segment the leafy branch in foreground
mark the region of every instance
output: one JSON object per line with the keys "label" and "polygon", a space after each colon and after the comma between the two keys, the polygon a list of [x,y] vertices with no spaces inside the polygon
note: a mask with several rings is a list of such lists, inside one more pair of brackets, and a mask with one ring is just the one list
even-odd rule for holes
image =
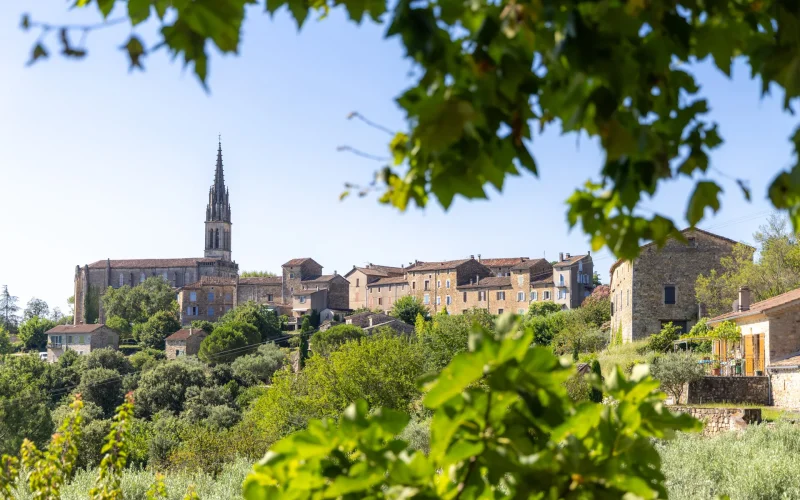
{"label": "leafy branch in foreground", "polygon": [[[775,86],[784,92],[785,110],[800,94],[800,55],[795,42],[800,12],[791,0],[757,0],[701,2],[656,0],[615,2],[587,0],[399,0],[389,12],[387,0],[264,0],[264,8],[271,14],[285,6],[301,28],[312,11],[324,18],[330,9],[342,6],[351,20],[359,24],[367,17],[386,26],[385,37],[400,39],[407,57],[418,66],[417,79],[396,101],[406,114],[407,130],[395,132],[387,147],[391,161],[376,174],[383,191],[381,201],[405,211],[412,203],[423,208],[433,199],[447,209],[458,194],[468,199],[485,198],[487,185],[502,191],[506,178],[526,171],[538,176],[539,169],[531,150],[535,132],[556,124],[562,132],[573,132],[597,139],[606,155],[596,175],[568,199],[568,224],[581,227],[591,237],[593,249],[607,247],[620,258],[634,258],[643,239],[662,244],[672,237],[682,239],[673,220],[659,214],[641,215],[640,200],[654,195],[666,183],[685,176],[695,182],[684,216],[691,226],[701,222],[707,210],[718,211],[723,188],[709,176],[716,172],[749,200],[751,195],[746,179],[735,179],[710,164],[710,153],[723,143],[717,123],[705,119],[710,107],[691,71],[695,62],[709,60],[730,77],[733,58],[741,60],[762,83],[762,96]],[[238,53],[246,6],[259,0],[204,0],[173,2],[165,0],[127,0],[125,17],[134,28],[149,19],[161,25],[150,52],[162,48],[192,67],[200,82],[206,87],[208,71],[208,48],[213,45],[223,53]],[[800,227],[800,166],[795,158],[790,169],[779,173],[767,190],[774,207],[787,210],[796,229]],[[123,45],[133,69],[148,55],[143,40],[133,33]],[[77,7],[96,5],[103,18],[108,19],[116,3],[112,0],[78,0]],[[85,48],[75,49],[62,37],[65,56],[84,56]],[[37,40],[32,60],[47,56],[46,48]],[[800,128],[791,139],[795,153],[800,149]],[[39,26],[26,15],[21,26],[26,29]],[[45,25],[66,34],[70,27]]]}
{"label": "leafy branch in foreground", "polygon": [[[652,438],[667,439],[679,430],[697,430],[701,424],[687,415],[674,415],[665,407],[657,382],[648,376],[647,366],[637,366],[629,380],[618,368],[607,378],[602,390],[616,402],[612,406],[589,402],[572,403],[562,383],[575,371],[566,361],[558,359],[545,347],[531,347],[533,333],[504,318],[499,322],[496,336],[478,327],[470,336],[470,352],[458,354],[440,374],[426,382],[424,404],[435,412],[431,425],[430,455],[410,449],[408,443],[396,438],[410,420],[406,414],[386,409],[369,410],[364,400],[352,404],[337,423],[332,420],[312,421],[307,428],[276,443],[243,483],[246,499],[311,498],[620,498],[627,494],[642,498],[666,498],[664,479]],[[593,384],[600,384],[599,378],[591,375]]]}

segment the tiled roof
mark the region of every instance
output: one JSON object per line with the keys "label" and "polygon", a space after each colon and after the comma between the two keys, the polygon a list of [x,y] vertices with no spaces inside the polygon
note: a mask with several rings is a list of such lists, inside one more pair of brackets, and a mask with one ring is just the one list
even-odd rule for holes
{"label": "tiled roof", "polygon": [[111,268],[156,268],[179,267],[190,267],[195,266],[199,263],[211,263],[220,260],[213,258],[176,258],[172,259],[138,259],[106,260],[95,261],[87,266],[91,269],[105,268],[109,261]]}
{"label": "tiled roof", "polygon": [[244,285],[280,285],[282,282],[282,277],[278,276],[273,277],[248,277],[239,279],[239,284]]}
{"label": "tiled roof", "polygon": [[554,283],[553,277],[552,273],[548,272],[531,277],[531,285],[540,284],[550,284]]}
{"label": "tiled roof", "polygon": [[709,323],[715,323],[731,319],[763,313],[774,308],[792,303],[800,300],[800,288],[799,288],[780,295],[758,302],[752,304],[748,310],[742,311],[731,312],[720,315],[709,320]]}
{"label": "tiled roof", "polygon": [[362,328],[369,326],[369,318],[372,317],[373,325],[384,323],[398,319],[394,317],[383,313],[364,312],[345,317],[345,322]]}
{"label": "tiled roof", "polygon": [[512,269],[517,270],[525,270],[529,269],[534,266],[542,263],[547,261],[541,258],[536,259],[527,259],[519,263],[512,267]]}
{"label": "tiled roof", "polygon": [[364,274],[368,276],[375,276],[384,277],[388,276],[388,273],[379,269],[368,268],[360,267],[353,267],[353,269],[346,274],[345,277],[349,276],[356,271],[360,271]]}
{"label": "tiled roof", "polygon": [[529,259],[528,257],[515,257],[511,258],[494,258],[488,259],[486,258],[479,260],[480,263],[489,267],[505,267],[514,266],[523,262]]}
{"label": "tiled roof", "polygon": [[181,287],[186,290],[198,289],[204,286],[230,286],[236,284],[236,279],[232,278],[213,276],[201,276],[199,280]]}
{"label": "tiled roof", "polygon": [[[680,231],[682,233],[686,233],[692,231],[714,238],[727,242],[733,245],[740,244],[744,244],[738,241],[713,233],[697,228],[688,227]],[[619,259],[612,265],[609,272],[612,274],[617,267],[625,261],[623,259]],[[655,242],[650,242],[640,246],[640,250],[652,246]]]}
{"label": "tiled roof", "polygon": [[407,284],[407,279],[401,276],[399,277],[390,277],[382,278],[374,282],[367,284],[367,287],[386,285],[401,284]]}
{"label": "tiled roof", "polygon": [[292,259],[285,263],[282,267],[289,267],[300,266],[306,262],[309,261],[313,261],[313,259],[309,258],[294,258],[296,259]]}
{"label": "tiled roof", "polygon": [[326,283],[334,279],[334,278],[339,275],[322,275],[309,279],[300,281],[304,284],[313,283]]}
{"label": "tiled roof", "polygon": [[469,284],[461,285],[457,286],[458,289],[467,289],[498,288],[506,286],[511,286],[511,276],[504,276],[502,277],[489,277],[481,278],[478,283]]}
{"label": "tiled roof", "polygon": [[772,367],[779,367],[784,366],[782,367],[795,366],[800,366],[800,352],[795,352],[797,353],[792,354],[785,358],[775,361],[771,362],[769,366]]}
{"label": "tiled roof", "polygon": [[102,324],[80,324],[78,325],[58,325],[51,329],[46,332],[48,334],[64,333],[73,334],[77,333],[82,334],[91,333],[106,325]]}
{"label": "tiled roof", "polygon": [[168,341],[173,341],[186,340],[191,337],[200,335],[205,336],[209,335],[203,330],[201,329],[181,329],[164,339]]}
{"label": "tiled roof", "polygon": [[457,267],[474,259],[460,259],[456,260],[436,262],[420,263],[414,266],[411,270],[416,271],[428,271],[439,270],[452,269]]}
{"label": "tiled roof", "polygon": [[588,255],[584,254],[582,255],[574,255],[569,258],[554,264],[554,267],[558,268],[565,267],[572,265],[576,263],[586,257]]}
{"label": "tiled roof", "polygon": [[293,296],[299,296],[312,295],[312,294],[325,291],[326,290],[299,290],[293,292]]}

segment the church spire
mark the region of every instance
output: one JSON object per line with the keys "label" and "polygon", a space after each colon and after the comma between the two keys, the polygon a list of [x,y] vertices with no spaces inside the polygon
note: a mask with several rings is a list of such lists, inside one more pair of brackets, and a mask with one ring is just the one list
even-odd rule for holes
{"label": "church spire", "polygon": [[218,148],[214,180],[209,190],[206,212],[205,233],[205,249],[204,256],[208,258],[214,258],[231,261],[231,209],[229,201],[229,193],[227,187],[225,186],[220,135],[218,142]]}
{"label": "church spire", "polygon": [[225,193],[224,175],[222,158],[221,143],[221,133],[219,137],[218,148],[218,152],[217,157],[215,174],[214,181],[214,186],[219,194]]}

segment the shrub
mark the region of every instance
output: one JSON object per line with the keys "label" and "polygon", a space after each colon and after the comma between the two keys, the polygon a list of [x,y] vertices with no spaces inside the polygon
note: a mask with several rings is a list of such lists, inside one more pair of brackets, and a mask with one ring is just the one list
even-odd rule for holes
{"label": "shrub", "polygon": [[326,356],[348,341],[361,339],[365,334],[361,328],[354,325],[342,324],[331,327],[327,330],[314,333],[310,340],[311,348],[314,354]]}
{"label": "shrub", "polygon": [[429,319],[429,312],[428,307],[423,304],[420,300],[413,296],[408,295],[402,297],[394,302],[392,309],[390,313],[393,316],[410,325],[414,325],[417,320],[417,315],[422,315],[423,319]]}
{"label": "shrub", "polygon": [[122,403],[124,395],[123,389],[122,376],[119,372],[105,368],[94,368],[82,372],[80,383],[76,390],[88,402],[94,403],[101,408],[106,416],[110,416],[114,411],[118,405]]}
{"label": "shrub", "polygon": [[692,354],[687,352],[675,352],[665,354],[659,357],[651,367],[654,378],[660,381],[662,389],[674,398],[675,403],[679,403],[683,394],[684,384],[692,382],[701,378],[704,374],[703,368]]}
{"label": "shrub", "polygon": [[527,315],[532,317],[534,316],[543,317],[561,311],[561,306],[552,302],[546,301],[548,302],[532,302],[528,309]]}
{"label": "shrub", "polygon": [[124,374],[133,371],[133,366],[131,360],[119,351],[109,348],[93,349],[85,358],[85,369],[103,368],[116,371],[121,374]]}
{"label": "shrub", "polygon": [[161,364],[142,375],[134,399],[137,412],[141,417],[147,417],[155,414],[162,410],[167,410],[175,414],[179,413],[183,410],[187,390],[191,387],[203,387],[207,385],[207,378],[202,363],[186,359],[180,359],[167,363]]}
{"label": "shrub", "polygon": [[200,359],[208,363],[220,363],[232,361],[238,357],[248,353],[248,346],[254,346],[260,343],[260,335],[255,327],[247,323],[235,322],[229,322],[216,327],[213,332],[202,341],[198,355]]}
{"label": "shrub", "polygon": [[[280,336],[281,334],[281,324],[278,316],[276,312],[265,305],[256,303],[252,301],[248,301],[235,307],[220,318],[217,325],[213,326],[211,330],[206,330],[207,333],[212,334],[214,329],[220,326],[233,323],[238,324],[245,323],[253,326],[256,330],[258,334],[258,338],[250,342],[256,343]],[[208,326],[204,322],[203,326]]]}
{"label": "shrub", "polygon": [[271,343],[260,346],[256,353],[243,356],[236,359],[231,365],[232,371],[236,378],[248,385],[252,385],[269,382],[272,376],[286,361],[286,354],[278,347],[275,344]]}
{"label": "shrub", "polygon": [[647,343],[647,349],[656,352],[664,352],[672,348],[674,341],[679,339],[680,335],[680,327],[672,324],[672,321],[664,325],[659,333],[649,337]]}
{"label": "shrub", "polygon": [[171,310],[163,310],[157,312],[147,319],[146,323],[136,324],[134,328],[134,335],[141,346],[150,348],[163,350],[165,347],[165,341],[166,337],[179,330],[181,326],[176,313]]}

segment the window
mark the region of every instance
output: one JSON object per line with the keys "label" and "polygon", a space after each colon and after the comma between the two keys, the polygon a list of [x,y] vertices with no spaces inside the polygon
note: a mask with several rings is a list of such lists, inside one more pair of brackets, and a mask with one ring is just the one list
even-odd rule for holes
{"label": "window", "polygon": [[415,290],[416,288],[416,282],[412,282],[412,290]]}
{"label": "window", "polygon": [[165,281],[169,281],[168,274],[168,272],[166,271],[163,272],[163,277]]}
{"label": "window", "polygon": [[503,291],[498,291],[497,293],[496,291],[496,296],[497,300],[505,300],[505,292]]}
{"label": "window", "polygon": [[523,285],[524,281],[524,277],[523,275],[519,275],[518,278],[518,285],[521,286]]}
{"label": "window", "polygon": [[145,282],[146,277],[144,272],[141,272],[140,275],[140,282],[141,284],[144,280]]}
{"label": "window", "polygon": [[192,306],[188,306],[187,309],[187,316],[192,316]]}
{"label": "window", "polygon": [[671,305],[676,304],[676,287],[673,285],[666,285],[664,288],[664,304]]}
{"label": "window", "polygon": [[612,300],[611,305],[611,316],[614,316],[615,310],[615,304]]}
{"label": "window", "polygon": [[306,296],[299,296],[299,303],[303,304],[304,303],[306,302]]}
{"label": "window", "polygon": [[268,302],[272,302],[273,300],[273,294],[268,294],[267,296],[267,300]]}
{"label": "window", "polygon": [[485,301],[486,299],[486,291],[479,291],[478,294],[478,300],[481,301]]}
{"label": "window", "polygon": [[55,347],[60,347],[62,343],[62,336],[60,335],[51,335],[50,338],[50,344],[51,344]]}
{"label": "window", "polygon": [[382,287],[380,286],[377,287],[377,292],[380,293],[382,289]]}
{"label": "window", "polygon": [[195,291],[191,291],[189,295],[190,295],[190,301],[192,302],[196,302],[197,298],[196,293]]}
{"label": "window", "polygon": [[446,305],[451,305],[451,297],[452,296],[448,295],[446,297]]}
{"label": "window", "polygon": [[425,291],[429,290],[429,286],[430,282],[429,280],[425,280],[424,283],[424,289]]}
{"label": "window", "polygon": [[378,305],[383,305],[382,299],[380,296],[378,299]]}
{"label": "window", "polygon": [[544,291],[543,294],[543,300],[550,300],[550,291]]}
{"label": "window", "polygon": [[84,344],[85,342],[85,337],[84,335],[80,335],[78,338],[78,343],[80,344]]}
{"label": "window", "polygon": [[176,357],[178,357],[184,355],[184,354],[183,350],[179,349],[176,349]]}
{"label": "window", "polygon": [[73,336],[71,335],[67,335],[66,338],[66,343],[68,344],[72,344],[73,342]]}
{"label": "window", "polygon": [[360,279],[358,278],[356,278],[356,285],[354,286],[359,287],[360,285]]}
{"label": "window", "polygon": [[581,272],[583,271],[583,268],[582,261],[579,261],[578,264],[578,271]]}
{"label": "window", "polygon": [[124,276],[121,272],[119,275],[119,287],[122,287],[124,284]]}
{"label": "window", "polygon": [[373,292],[373,288],[369,288],[369,293],[372,294]]}
{"label": "window", "polygon": [[441,305],[441,298],[440,296],[436,296],[436,305]]}
{"label": "window", "polygon": [[466,302],[467,300],[467,292],[463,292],[463,302]]}
{"label": "window", "polygon": [[562,286],[564,286],[565,283],[564,276],[563,274],[559,274],[559,284]]}
{"label": "window", "polygon": [[535,301],[538,300],[538,292],[536,291],[532,291],[531,294],[531,301]]}
{"label": "window", "polygon": [[519,310],[518,308],[518,314],[521,315],[525,314],[525,309],[520,308]]}
{"label": "window", "polygon": [[424,304],[429,304],[430,302],[430,298],[429,294],[424,294],[423,301]]}
{"label": "window", "polygon": [[208,300],[209,302],[213,302],[214,300],[214,292],[209,292],[208,295]]}
{"label": "window", "polygon": [[441,281],[439,280],[438,279],[436,284],[437,288],[441,288]]}
{"label": "window", "polygon": [[231,293],[226,293],[225,296],[225,300],[226,302],[230,302],[232,300],[232,296]]}
{"label": "window", "polygon": [[451,282],[450,280],[446,280],[446,287],[447,289],[451,288]]}
{"label": "window", "polygon": [[525,293],[521,291],[517,293],[517,300],[518,302],[522,302],[525,301]]}
{"label": "window", "polygon": [[388,291],[391,292],[392,290],[392,285],[388,285]]}
{"label": "window", "polygon": [[505,310],[501,308],[499,309],[498,310],[498,315],[502,315],[504,311]]}
{"label": "window", "polygon": [[687,238],[689,247],[696,248],[696,241],[695,237],[692,236]]}
{"label": "window", "polygon": [[208,308],[208,316],[214,316],[214,308],[213,306]]}
{"label": "window", "polygon": [[292,279],[296,278],[295,277],[295,274],[292,272],[289,273],[289,278]]}

